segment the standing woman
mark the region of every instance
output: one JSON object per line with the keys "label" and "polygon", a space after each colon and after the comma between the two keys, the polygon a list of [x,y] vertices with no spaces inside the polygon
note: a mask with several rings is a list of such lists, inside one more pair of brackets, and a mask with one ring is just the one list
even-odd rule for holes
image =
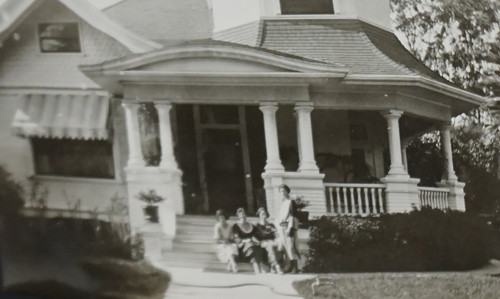
{"label": "standing woman", "polygon": [[258,238],[258,229],[254,225],[247,221],[245,210],[242,208],[238,208],[236,213],[239,219],[239,221],[233,225],[234,238],[240,252],[240,257],[245,258],[249,258],[252,265],[256,274],[265,273],[261,265],[263,261],[263,255]]}
{"label": "standing woman", "polygon": [[296,206],[290,195],[290,188],[286,185],[279,185],[279,192],[282,197],[282,201],[276,223],[279,233],[279,238],[282,248],[283,246],[290,263],[289,267],[283,272],[288,273],[297,273],[299,272],[297,260],[300,255],[297,249],[297,232],[298,222],[296,216]]}
{"label": "standing woman", "polygon": [[217,244],[217,255],[218,259],[222,262],[227,263],[227,270],[236,273],[238,272],[235,260],[235,258],[238,254],[238,250],[236,245],[233,241],[233,235],[232,228],[227,222],[227,218],[222,210],[216,210],[216,216],[217,222],[214,227],[214,239]]}

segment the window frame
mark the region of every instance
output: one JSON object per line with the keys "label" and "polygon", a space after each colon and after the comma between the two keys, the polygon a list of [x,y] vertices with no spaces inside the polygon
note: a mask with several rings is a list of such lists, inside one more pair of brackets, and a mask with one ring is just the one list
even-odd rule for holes
{"label": "window frame", "polygon": [[283,16],[332,16],[338,14],[338,8],[336,10],[336,7],[338,7],[338,2],[337,0],[326,0],[326,2],[330,2],[331,3],[332,11],[328,13],[317,13],[319,12],[311,13],[303,13],[305,12],[299,13],[283,13],[283,9],[282,2],[287,0],[279,0],[280,11],[280,15]]}
{"label": "window frame", "polygon": [[[39,53],[44,55],[48,54],[71,55],[82,55],[84,52],[83,34],[82,29],[82,24],[79,20],[71,21],[53,21],[47,20],[49,21],[41,21],[35,24],[35,28],[36,34],[35,33],[36,41],[38,47]],[[76,24],[78,33],[79,51],[70,52],[64,51],[44,51],[42,47],[42,42],[41,44],[42,39],[40,30],[40,26],[46,24]]]}
{"label": "window frame", "polygon": [[[119,151],[115,142],[114,138],[111,140],[78,140],[81,141],[99,141],[108,142],[111,147],[111,160],[113,164],[112,171],[113,169],[113,177],[80,176],[76,175],[56,174],[51,173],[49,174],[38,173],[37,166],[37,155],[35,149],[34,140],[32,140],[36,138],[29,138],[29,142],[32,160],[32,169],[34,177],[43,179],[47,179],[57,181],[71,181],[94,182],[122,182],[120,173],[119,164],[120,160],[117,154]],[[37,139],[62,140],[55,138],[37,138]]]}

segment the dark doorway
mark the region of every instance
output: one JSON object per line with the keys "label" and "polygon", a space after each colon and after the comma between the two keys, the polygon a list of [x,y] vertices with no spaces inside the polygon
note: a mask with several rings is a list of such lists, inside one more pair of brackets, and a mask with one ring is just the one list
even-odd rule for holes
{"label": "dark doorway", "polygon": [[240,133],[238,130],[224,129],[205,129],[203,132],[204,165],[205,163],[206,185],[207,191],[210,202],[209,206],[212,213],[218,209],[222,209],[229,213],[234,214],[237,208],[246,206],[245,176],[244,172]]}

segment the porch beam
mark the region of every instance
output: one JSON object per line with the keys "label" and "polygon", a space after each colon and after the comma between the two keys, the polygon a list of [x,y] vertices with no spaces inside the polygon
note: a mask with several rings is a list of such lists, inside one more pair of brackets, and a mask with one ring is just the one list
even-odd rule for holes
{"label": "porch beam", "polygon": [[311,118],[311,112],[313,109],[312,103],[297,103],[295,106],[295,110],[297,114],[297,120],[298,124],[297,129],[298,140],[299,150],[299,159],[300,157],[298,172],[311,172],[318,173],[319,171],[315,161],[312,131]]}
{"label": "porch beam", "polygon": [[145,162],[141,148],[140,137],[140,133],[138,115],[138,109],[140,108],[140,104],[138,102],[124,101],[121,106],[125,109],[125,114],[127,135],[129,154],[129,158],[127,164],[127,168],[145,167]]}
{"label": "porch beam", "polygon": [[265,137],[266,151],[267,157],[265,169],[266,172],[283,172],[284,168],[281,161],[279,151],[279,147],[277,127],[276,116],[276,112],[278,108],[277,103],[271,102],[265,102],[260,104],[260,109],[263,113],[264,125]]}

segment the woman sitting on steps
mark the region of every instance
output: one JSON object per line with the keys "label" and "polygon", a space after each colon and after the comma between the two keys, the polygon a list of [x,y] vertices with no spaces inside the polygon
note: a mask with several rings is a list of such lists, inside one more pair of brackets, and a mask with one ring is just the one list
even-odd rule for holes
{"label": "woman sitting on steps", "polygon": [[262,267],[263,258],[262,249],[260,246],[260,243],[258,239],[258,229],[254,225],[247,221],[245,210],[242,208],[237,208],[237,215],[239,219],[237,223],[233,225],[233,232],[235,241],[239,249],[239,254],[242,259],[249,259],[253,267],[256,274],[265,273],[264,269]]}
{"label": "woman sitting on steps", "polygon": [[216,210],[216,216],[217,222],[214,227],[214,239],[217,244],[217,255],[218,259],[222,262],[227,263],[227,270],[232,272],[237,273],[238,271],[235,259],[238,254],[238,249],[236,245],[233,240],[233,235],[232,228],[227,222],[227,218],[223,211],[224,210]]}

